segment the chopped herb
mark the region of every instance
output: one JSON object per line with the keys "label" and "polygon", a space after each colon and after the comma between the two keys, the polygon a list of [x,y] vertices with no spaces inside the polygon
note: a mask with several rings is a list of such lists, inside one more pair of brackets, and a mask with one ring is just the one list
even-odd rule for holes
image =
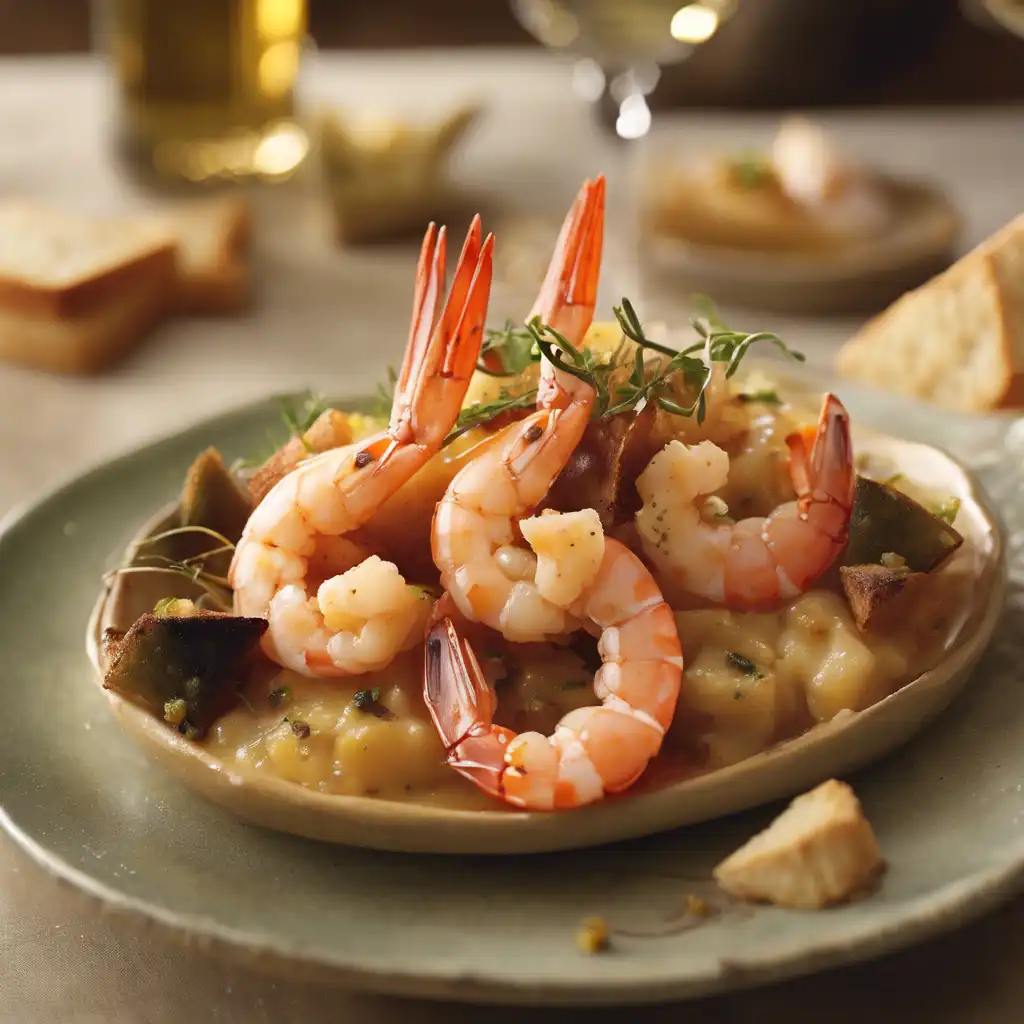
{"label": "chopped herb", "polygon": [[380,703],[381,689],[376,687],[371,690],[357,690],[353,696],[353,705],[362,712],[372,714],[376,717],[383,719],[389,719],[394,717],[393,713]]}
{"label": "chopped herb", "polygon": [[891,475],[882,482],[884,486],[892,488],[896,487],[901,482],[905,479],[905,475],[901,472],[896,472]]}
{"label": "chopped herb", "polygon": [[279,708],[289,703],[291,699],[291,689],[287,686],[283,686],[272,691],[268,696],[268,701],[271,708]]}
{"label": "chopped herb", "polygon": [[608,925],[602,917],[595,916],[584,919],[577,930],[575,935],[577,947],[585,954],[592,955],[606,951],[610,944],[610,938]]}
{"label": "chopped herb", "polygon": [[187,705],[185,700],[181,698],[175,698],[164,703],[164,720],[169,724],[176,727],[181,725],[184,721],[187,713]]}
{"label": "chopped herb", "polygon": [[301,740],[309,737],[311,733],[311,728],[306,722],[299,720],[293,720],[290,723],[292,733]]}
{"label": "chopped herb", "polygon": [[772,405],[781,405],[782,403],[777,391],[773,389],[765,389],[751,392],[742,392],[737,395],[738,400],[745,403],[758,403]]}
{"label": "chopped herb", "polygon": [[951,526],[955,521],[959,512],[961,502],[959,498],[952,497],[933,510],[933,514],[939,519]]}
{"label": "chopped herb", "polygon": [[561,688],[564,691],[569,691],[583,688],[588,685],[588,681],[585,679],[571,679],[563,681]]}
{"label": "chopped herb", "polygon": [[742,655],[736,652],[731,651],[726,653],[726,661],[730,667],[747,675],[759,678],[760,674],[758,667],[754,662]]}
{"label": "chopped herb", "polygon": [[733,696],[733,700],[738,700],[743,699],[744,695],[740,689],[736,689]]}

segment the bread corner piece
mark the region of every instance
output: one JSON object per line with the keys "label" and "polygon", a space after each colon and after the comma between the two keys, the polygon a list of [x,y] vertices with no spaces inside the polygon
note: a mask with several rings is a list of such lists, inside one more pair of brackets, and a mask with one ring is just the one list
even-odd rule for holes
{"label": "bread corner piece", "polygon": [[141,218],[155,228],[173,234],[177,241],[178,278],[175,303],[178,311],[196,313],[228,313],[238,311],[247,305],[251,292],[248,259],[248,250],[251,234],[251,216],[248,202],[238,197],[215,197],[196,200]]}
{"label": "bread corner piece", "polygon": [[836,368],[844,376],[956,410],[981,411],[1024,403],[1024,214],[1020,215],[937,277],[905,295],[865,326],[840,349]]}
{"label": "bread corner piece", "polygon": [[715,868],[714,876],[722,888],[732,895],[745,900],[765,902],[788,908],[817,909],[846,900],[865,889],[885,866],[872,829],[853,790],[846,784],[833,779],[798,797],[767,827]]}
{"label": "bread corner piece", "polygon": [[172,303],[175,283],[175,240],[168,234],[118,220],[97,219],[19,200],[0,202],[0,359],[59,373],[91,373],[114,361],[141,340],[147,330],[162,318]]}

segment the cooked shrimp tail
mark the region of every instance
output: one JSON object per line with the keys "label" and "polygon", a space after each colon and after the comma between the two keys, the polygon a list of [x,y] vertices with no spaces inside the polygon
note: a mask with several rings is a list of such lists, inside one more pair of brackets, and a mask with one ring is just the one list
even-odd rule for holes
{"label": "cooked shrimp tail", "polygon": [[538,517],[522,524],[541,562],[536,578],[547,599],[565,605],[574,616],[599,628],[602,665],[594,679],[594,692],[603,703],[576,709],[563,716],[550,737],[534,732],[519,734],[494,723],[496,700],[468,642],[461,637],[451,618],[444,617],[430,626],[425,654],[424,699],[446,750],[449,764],[492,797],[532,810],[565,809],[591,803],[632,786],[658,751],[673,715],[679,693],[683,662],[675,619],[645,565],[618,541],[601,537],[590,545],[598,555],[580,582],[567,584],[565,569],[579,571],[575,542],[569,542],[557,558],[546,555],[553,538],[570,533],[583,522],[591,539],[601,530],[596,512],[585,512]]}
{"label": "cooked shrimp tail", "polygon": [[690,447],[675,439],[654,457],[636,482],[643,504],[635,519],[645,553],[655,567],[689,592],[736,609],[767,609],[806,590],[829,569],[846,545],[856,481],[849,418],[840,400],[829,393],[824,400],[817,426],[788,436],[791,479],[798,499],[779,506],[767,518],[749,518],[733,523],[707,522],[700,505],[727,482],[729,456],[709,440]]}
{"label": "cooked shrimp tail", "polygon": [[384,668],[398,652],[419,641],[432,603],[424,590],[408,585],[395,565],[367,552],[346,536],[361,526],[438,451],[459,414],[480,349],[491,284],[493,237],[481,242],[480,219],[475,218],[468,233],[446,302],[439,312],[445,276],[446,232],[431,225],[425,236],[418,265],[409,340],[398,381],[388,429],[371,438],[317,455],[299,464],[270,491],[250,517],[237,546],[229,574],[237,614],[266,617],[270,623],[262,641],[266,654],[281,665],[309,675],[350,675]]}
{"label": "cooked shrimp tail", "polygon": [[[605,180],[603,175],[583,184],[563,223],[546,276],[529,318],[539,317],[542,323],[555,330],[574,346],[581,345],[592,322],[596,303],[602,255],[605,206]],[[542,408],[564,408],[575,394],[590,387],[574,376],[558,369],[549,360],[542,360],[538,404]]]}

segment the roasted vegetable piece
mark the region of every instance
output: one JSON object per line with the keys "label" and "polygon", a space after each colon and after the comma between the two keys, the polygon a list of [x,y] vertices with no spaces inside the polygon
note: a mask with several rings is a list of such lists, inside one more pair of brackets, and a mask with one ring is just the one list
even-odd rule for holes
{"label": "roasted vegetable piece", "polygon": [[292,437],[253,474],[249,482],[249,494],[254,505],[259,503],[276,483],[310,455],[330,450],[350,443],[355,439],[350,416],[335,409],[328,409],[321,413],[304,434]]}
{"label": "roasted vegetable piece", "polygon": [[840,571],[841,582],[857,626],[860,630],[866,630],[881,618],[894,613],[893,602],[910,587],[916,586],[917,582],[925,578],[927,574],[911,572],[906,568],[893,569],[879,564],[866,564],[853,566],[841,566]]}
{"label": "roasted vegetable piece", "polygon": [[158,617],[152,614],[142,615],[123,636],[110,632],[104,639],[106,666],[103,686],[151,713],[191,738],[201,737],[217,717],[224,713],[237,699],[236,686],[267,627],[266,620],[206,612],[187,617]]}
{"label": "roasted vegetable piece", "polygon": [[649,405],[639,413],[629,412],[591,421],[580,444],[555,482],[548,497],[548,505],[560,511],[572,511],[593,507],[598,513],[606,531],[630,519],[642,504],[635,486],[636,479],[661,446],[653,437],[654,407]]}
{"label": "roasted vegetable piece", "polygon": [[[252,505],[249,499],[239,488],[216,448],[211,447],[197,456],[187,472],[180,502],[180,521],[182,526],[201,526],[217,532],[233,543],[237,542],[252,511]],[[192,534],[184,533],[168,539],[173,541],[173,557],[180,561],[210,551],[219,546],[215,538],[201,533]],[[218,575],[226,575],[232,552],[222,552],[203,561],[204,571]]]}
{"label": "roasted vegetable piece", "polygon": [[858,475],[853,510],[850,523],[848,544],[839,564],[847,566],[857,566],[882,563],[883,554],[894,553],[902,558],[912,572],[930,572],[959,548],[964,539],[954,528],[908,496],[875,480]]}

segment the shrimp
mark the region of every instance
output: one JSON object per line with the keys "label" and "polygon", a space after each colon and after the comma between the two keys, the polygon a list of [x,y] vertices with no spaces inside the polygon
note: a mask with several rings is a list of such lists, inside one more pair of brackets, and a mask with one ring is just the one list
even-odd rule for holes
{"label": "shrimp", "polygon": [[[451,617],[441,617],[429,628],[425,654],[424,699],[445,747],[448,763],[489,795],[524,809],[542,811],[566,809],[591,803],[632,786],[660,749],[664,733],[671,723],[680,690],[683,660],[675,619],[649,570],[625,545],[603,535],[597,512],[589,509],[571,513],[548,513],[520,523],[538,559],[537,584],[543,598],[599,629],[602,664],[594,679],[594,692],[603,703],[572,710],[561,719],[550,737],[536,732],[517,734],[492,722],[497,701],[468,642],[461,637]],[[587,554],[578,555],[581,540]]]}
{"label": "shrimp", "polygon": [[[346,676],[384,668],[399,651],[420,642],[432,606],[426,591],[408,586],[395,565],[361,549],[345,536],[362,525],[441,448],[445,436],[456,421],[479,354],[491,285],[493,236],[482,242],[479,216],[469,230],[443,310],[436,316],[444,287],[447,233],[431,224],[425,236],[418,264],[409,341],[396,387],[389,426],[384,433],[307,459],[276,484],[252,513],[236,549],[229,574],[236,615],[267,617],[269,625],[262,642],[267,655],[282,666],[310,676]],[[323,580],[325,566],[351,568]]]}
{"label": "shrimp", "polygon": [[[529,551],[516,544],[516,523],[540,503],[583,437],[596,396],[592,385],[542,359],[537,411],[505,428],[454,478],[435,510],[432,532],[432,552],[444,588],[464,617],[496,628],[513,641],[543,640],[570,631],[574,627],[565,610],[542,597],[533,578],[535,561]],[[533,312],[574,346],[582,342],[594,315],[603,236],[605,178],[585,182],[563,224],[553,257]]]}
{"label": "shrimp", "polygon": [[677,440],[670,441],[652,460],[636,482],[643,504],[635,518],[643,550],[653,567],[690,593],[734,609],[765,610],[805,590],[831,566],[846,544],[855,488],[855,476],[848,414],[838,399],[829,393],[824,399],[817,427],[794,433],[785,439],[790,452],[790,474],[798,499],[779,506],[766,518],[749,518],[733,523],[705,522],[696,499],[713,493],[723,486],[729,474],[729,456],[709,440],[690,447]]}

